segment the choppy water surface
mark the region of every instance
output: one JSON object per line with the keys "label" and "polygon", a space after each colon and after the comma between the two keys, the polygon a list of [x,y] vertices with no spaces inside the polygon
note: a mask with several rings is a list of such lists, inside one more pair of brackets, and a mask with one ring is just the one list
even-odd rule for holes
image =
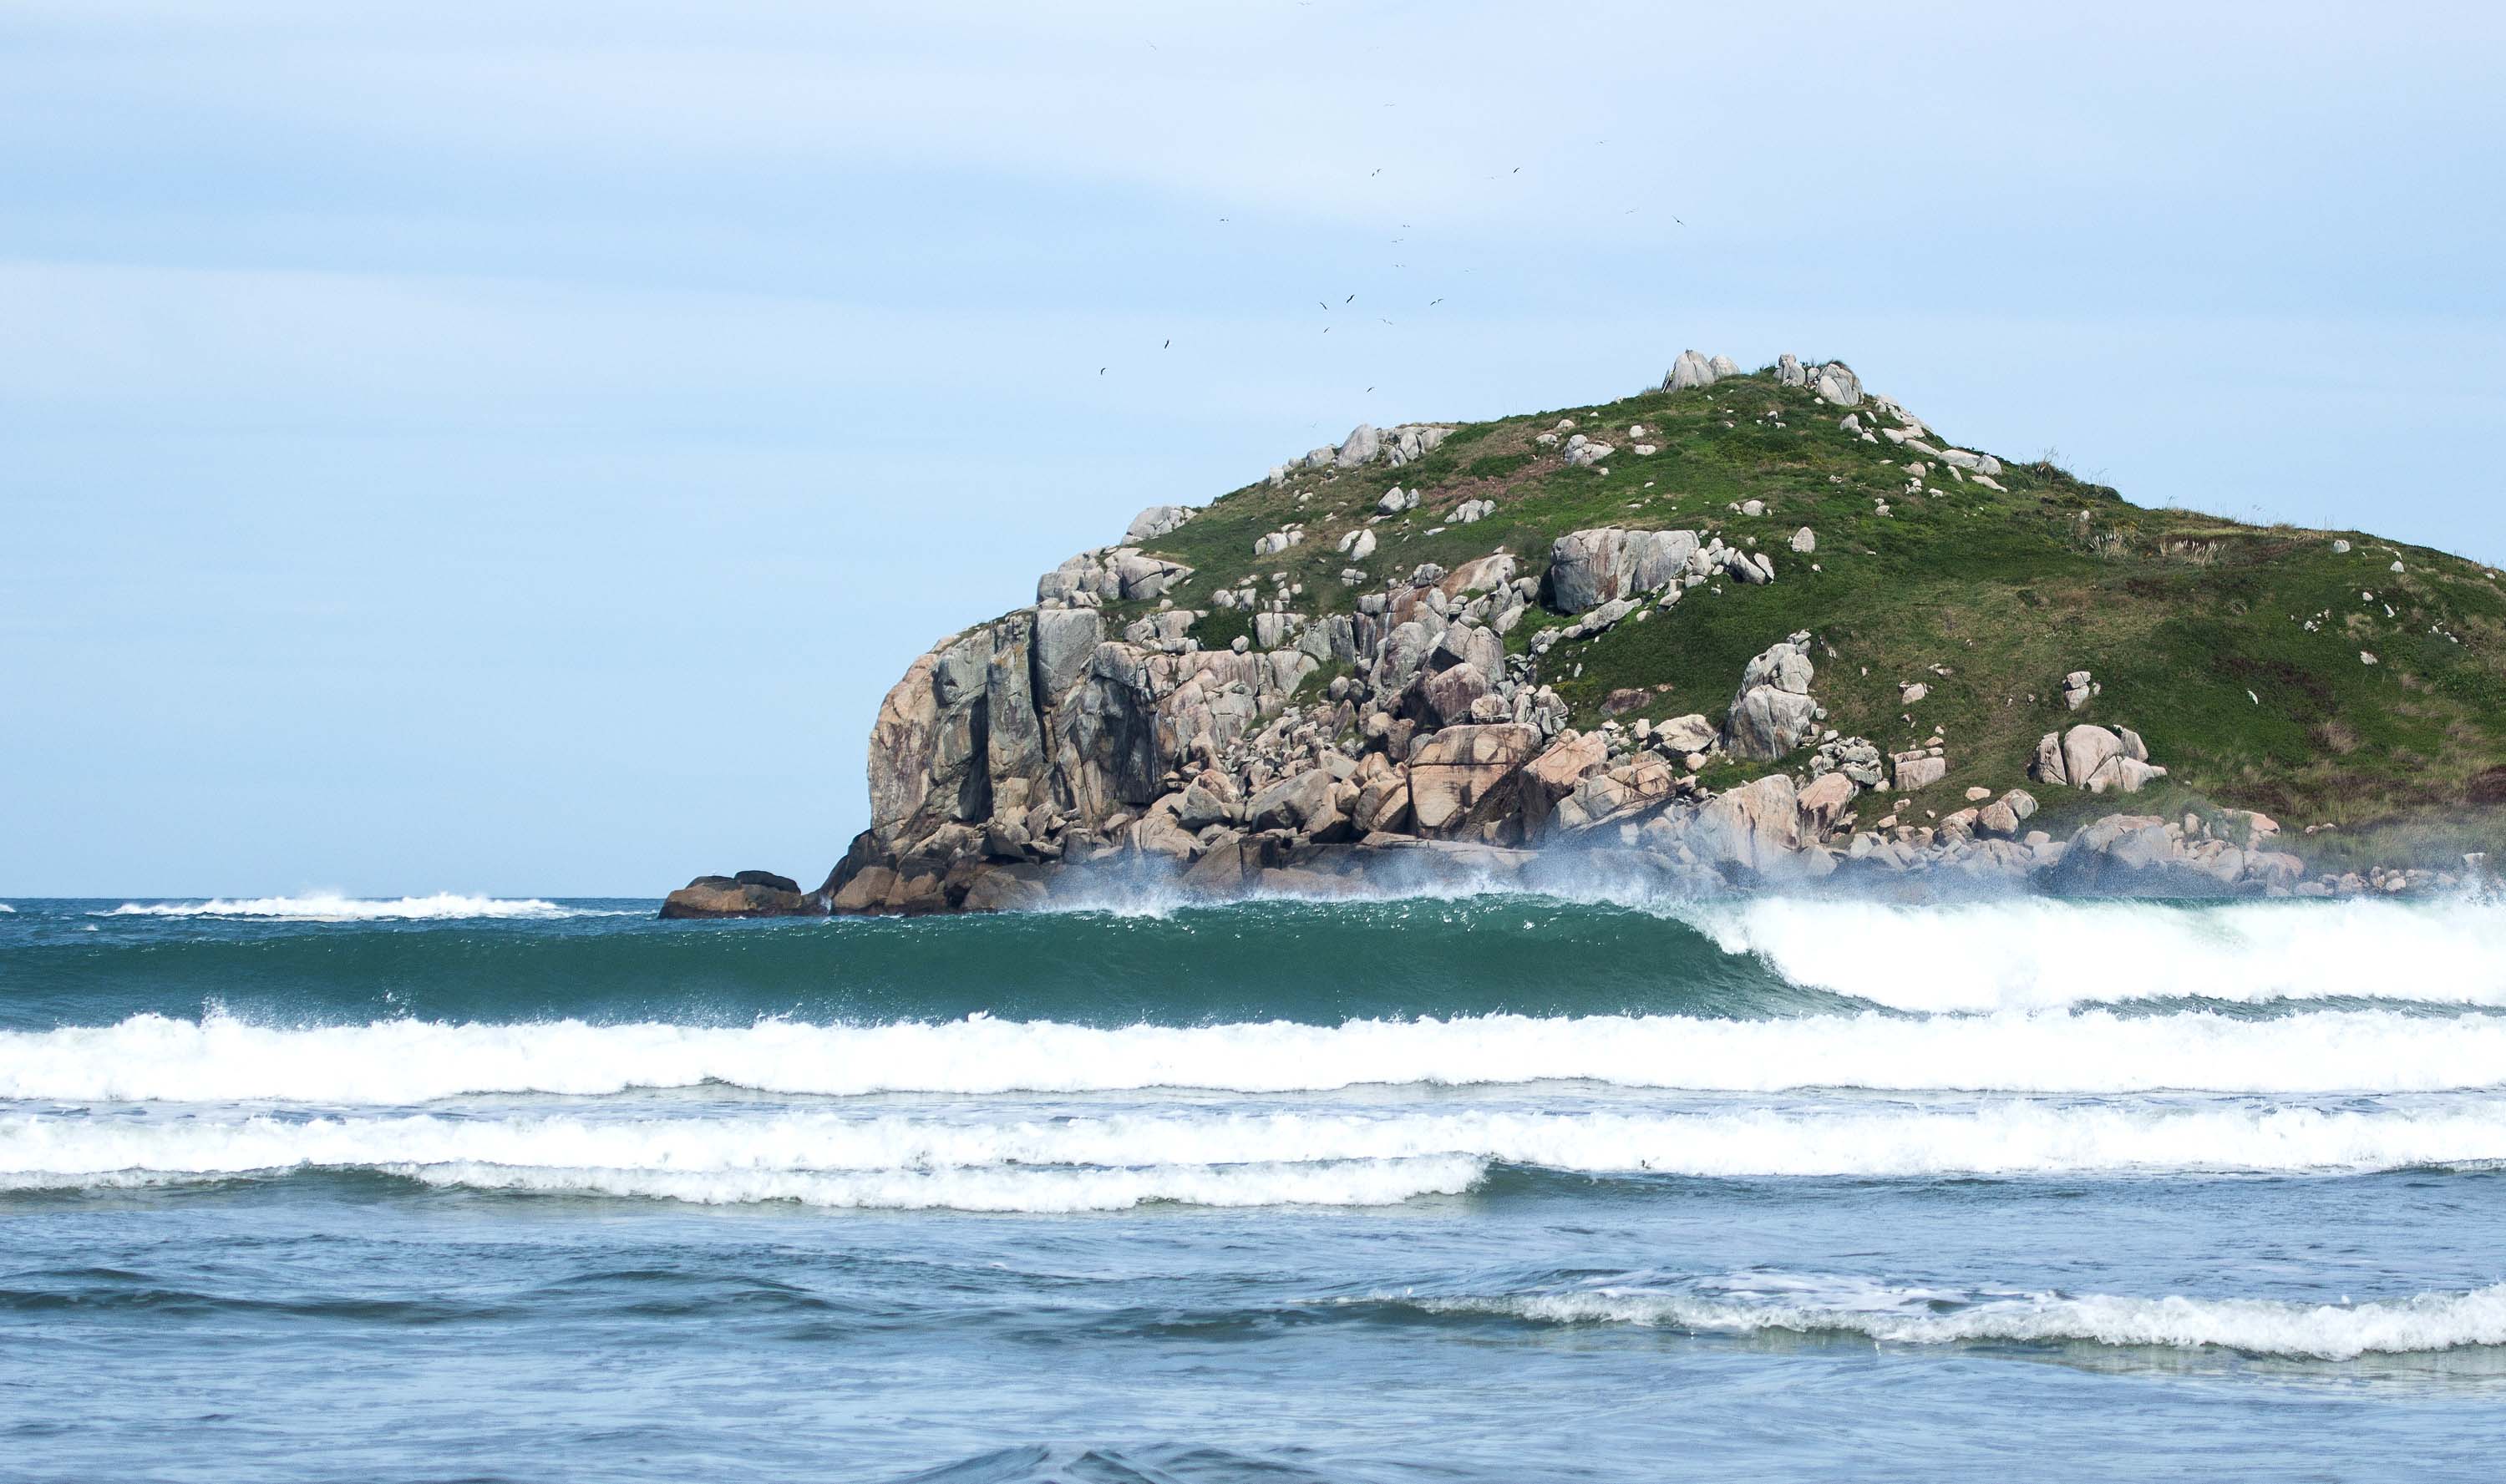
{"label": "choppy water surface", "polygon": [[297,899],[175,903],[14,901],[0,918],[0,1450],[10,1478],[323,1479],[1629,1480],[1673,1477],[2490,1477],[2506,1398],[2506,909],[2478,901],[2208,904],[1999,902],[1918,909],[1815,899],[1644,907],[1491,896],[928,921],[657,924],[649,902]]}

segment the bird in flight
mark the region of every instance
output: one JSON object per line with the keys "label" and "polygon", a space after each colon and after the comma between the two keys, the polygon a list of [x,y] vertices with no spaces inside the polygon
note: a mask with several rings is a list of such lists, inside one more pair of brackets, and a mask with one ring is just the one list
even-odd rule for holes
{"label": "bird in flight", "polygon": [[1170,348],[1171,343],[1171,339],[1167,338],[1162,345],[1162,349]]}
{"label": "bird in flight", "polygon": [[1439,298],[1430,300],[1430,306],[1441,303],[1443,299]]}
{"label": "bird in flight", "polygon": [[1100,377],[1105,373],[1106,368],[1100,366],[1099,372]]}
{"label": "bird in flight", "polygon": [[1345,298],[1343,303],[1352,302],[1355,295],[1352,293]]}

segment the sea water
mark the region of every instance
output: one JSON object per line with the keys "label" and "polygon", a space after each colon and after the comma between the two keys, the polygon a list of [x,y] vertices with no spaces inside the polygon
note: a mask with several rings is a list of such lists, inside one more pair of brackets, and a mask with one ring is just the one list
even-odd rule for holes
{"label": "sea water", "polygon": [[2003,901],[1918,908],[1817,898],[1644,904],[1484,895],[1368,902],[1276,901],[907,922],[657,923],[647,901],[293,899],[171,902],[14,901],[0,918],[0,1477],[32,1480],[1486,1480],[2493,1477],[2506,1431],[2506,908],[2474,900],[2205,904]]}

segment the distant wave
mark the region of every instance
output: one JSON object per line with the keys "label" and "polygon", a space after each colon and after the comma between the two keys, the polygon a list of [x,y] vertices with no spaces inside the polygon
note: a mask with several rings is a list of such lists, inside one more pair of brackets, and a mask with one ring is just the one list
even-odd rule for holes
{"label": "distant wave", "polygon": [[304,896],[173,902],[126,902],[97,915],[180,918],[244,918],[332,921],[426,920],[473,918],[540,919],[586,915],[587,909],[565,907],[540,899],[501,899],[440,893],[431,896],[391,899],[362,899],[327,894]]}
{"label": "distant wave", "polygon": [[1282,1206],[1385,1206],[1424,1196],[1461,1194],[1484,1173],[1478,1160],[1450,1157],[1403,1161],[1364,1161],[1344,1165],[1162,1166],[1116,1169],[962,1168],[829,1173],[757,1170],[689,1171],[598,1168],[513,1167],[467,1163],[384,1168],[428,1184],[521,1192],[655,1198],[711,1205],[780,1201],[829,1208],[1054,1214],[1117,1211],[1159,1203],[1229,1208]]}
{"label": "distant wave", "polygon": [[[430,1116],[213,1119],[140,1123],[41,1114],[0,1116],[0,1180],[36,1187],[138,1172],[208,1178],[332,1168],[376,1169],[467,1184],[594,1190],[721,1202],[792,1199],[820,1204],[894,1204],[888,1191],[918,1190],[918,1204],[1054,1211],[1164,1199],[1211,1204],[1369,1204],[1467,1187],[1496,1164],[1593,1175],[1665,1174],[1703,1178],[2182,1173],[2354,1173],[2387,1169],[2506,1166],[2506,1102],[2432,1112],[1997,1102],[1941,1111],[1810,1109],[1647,1113],[1147,1113],[976,1121],[945,1116],[808,1113],[599,1120],[567,1114],[493,1118]],[[1031,1186],[1045,1205],[1016,1206]]]}
{"label": "distant wave", "polygon": [[2328,1360],[2506,1345],[2506,1283],[2479,1289],[2359,1303],[2310,1304],[2260,1298],[2138,1297],[2105,1294],[2067,1295],[2046,1292],[1982,1297],[1907,1290],[1802,1295],[1784,1290],[1740,1293],[1607,1286],[1553,1292],[1451,1297],[1386,1295],[1364,1301],[1440,1314],[1480,1314],[1557,1324],[1627,1324],[1700,1333],[1848,1333],[1886,1343],[1940,1345],[1982,1342],[2086,1343],[2117,1347],[2219,1348],[2254,1355]]}
{"label": "distant wave", "polygon": [[[770,1160],[734,1160],[714,1166],[563,1166],[559,1163],[498,1163],[494,1160],[302,1160],[244,1168],[107,1168],[103,1171],[0,1171],[0,1190],[56,1190],[60,1188],[139,1188],[285,1173],[301,1168],[366,1168],[429,1185],[551,1196],[606,1196],[730,1207],[775,1201],[865,1211],[990,1211],[995,1214],[1076,1214],[1171,1203],[1175,1206],[1393,1206],[1423,1196],[1459,1196],[1486,1173],[1486,1161],[1458,1154],[1432,1158],[1190,1166],[1128,1166],[1125,1168],[1023,1168],[1020,1166],[938,1166],[934,1168],[778,1168]],[[734,1142],[740,1128],[726,1128]]]}
{"label": "distant wave", "polygon": [[2014,898],[1979,902],[1904,906],[1844,897],[1769,897],[1676,906],[1670,914],[1698,929],[1728,953],[1753,953],[1788,981],[1907,1010],[1978,1012],[2178,997],[2250,1003],[2283,999],[2361,998],[2506,1006],[2506,904],[2456,898],[2407,903],[2374,899],[2186,904]]}
{"label": "distant wave", "polygon": [[465,1093],[524,1092],[588,1095],[712,1082],[800,1094],[1093,1092],[1182,1086],[1246,1092],[1324,1091],[1362,1084],[1475,1085],[1579,1079],[1628,1086],[1746,1092],[1820,1087],[2105,1093],[2159,1089],[2270,1093],[2442,1091],[2506,1086],[2506,1017],[2486,1014],[2423,1015],[2369,1008],[2241,1018],[2207,1012],[2133,1017],[2103,1011],[1915,1018],[1871,1013],[1762,1020],[1718,1020],[1683,1016],[1475,1017],[1105,1029],[984,1018],[850,1026],[770,1020],[729,1029],[663,1024],[383,1022],[300,1029],[258,1025],[213,1013],[197,1021],[143,1013],[111,1026],[0,1033],[0,1098],[87,1101],[275,1101],[365,1106],[413,1104]]}

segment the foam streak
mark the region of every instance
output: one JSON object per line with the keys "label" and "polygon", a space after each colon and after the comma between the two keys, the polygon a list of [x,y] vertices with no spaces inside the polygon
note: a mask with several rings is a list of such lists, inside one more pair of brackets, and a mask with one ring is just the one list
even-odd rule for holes
{"label": "foam streak", "polygon": [[2435,1091],[2506,1086],[2506,1017],[2356,1010],[2241,1019],[2206,1013],[2130,1018],[2103,1011],[1911,1019],[1877,1014],[1735,1022],[1676,1016],[1489,1017],[1354,1021],[1331,1028],[1285,1022],[1109,1029],[987,1019],[835,1027],[776,1020],[731,1028],[560,1021],[512,1025],[397,1021],[310,1029],[267,1028],[213,1014],[198,1022],[143,1014],[112,1026],[0,1033],[0,1099],[267,1101],[402,1106],[466,1093],[531,1092],[589,1095],[716,1082],[795,1094],[1096,1092],[1185,1086],[1250,1092],[1326,1090],[1369,1083],[1460,1085],[1586,1079],[1628,1086],[1749,1092],[1810,1087],[2108,1092],[2169,1088],[2230,1092]]}

